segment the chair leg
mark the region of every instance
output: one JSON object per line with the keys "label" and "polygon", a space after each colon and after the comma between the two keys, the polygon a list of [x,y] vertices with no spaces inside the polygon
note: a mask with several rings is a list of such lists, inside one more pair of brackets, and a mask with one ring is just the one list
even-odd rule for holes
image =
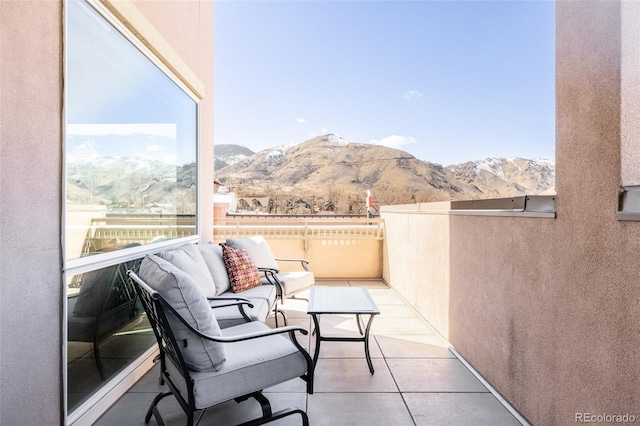
{"label": "chair leg", "polygon": [[272,411],[270,403],[268,399],[264,396],[262,392],[257,392],[252,395],[254,399],[260,403],[263,415],[262,417],[264,418],[268,418],[272,416]]}
{"label": "chair leg", "polygon": [[276,303],[273,310],[275,318],[275,325],[277,329],[279,326],[278,315],[279,313],[282,317],[284,322],[284,326],[287,326],[288,324],[287,318],[285,313],[283,310],[279,309],[277,304]]}
{"label": "chair leg", "polygon": [[167,425],[158,410],[157,405],[159,401],[168,396],[172,395],[172,391],[165,391],[167,392],[162,392],[157,395],[152,402],[149,408],[145,417],[145,424],[148,424],[150,420],[152,415],[154,416],[158,424],[158,425],[165,426]]}
{"label": "chair leg", "polygon": [[[159,383],[162,387],[165,384],[164,379],[162,375],[162,367],[160,370]],[[160,352],[159,354],[158,354],[154,357],[153,362],[155,364],[162,361]]]}
{"label": "chair leg", "polygon": [[262,417],[243,423],[237,426],[255,426],[265,424],[294,414],[299,414],[301,415],[304,426],[309,426],[309,420],[306,412],[300,409],[287,408],[274,413],[272,411],[270,403],[267,397],[260,391],[236,399],[237,403],[252,397],[258,402],[260,403],[262,411]]}
{"label": "chair leg", "polygon": [[300,414],[302,419],[303,426],[309,426],[309,419],[307,413],[300,409],[287,408],[277,412],[268,418],[263,417],[243,423],[237,426],[256,426],[264,424],[292,415],[296,414]]}

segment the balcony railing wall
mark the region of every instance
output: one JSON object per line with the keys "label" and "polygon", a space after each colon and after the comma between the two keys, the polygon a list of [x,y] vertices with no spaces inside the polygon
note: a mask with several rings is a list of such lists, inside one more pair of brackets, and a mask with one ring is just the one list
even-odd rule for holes
{"label": "balcony railing wall", "polygon": [[[234,238],[261,235],[265,237],[276,257],[291,258],[304,258],[310,261],[310,268],[317,278],[381,278],[383,273],[383,244],[385,236],[384,220],[358,217],[342,218],[331,216],[318,216],[314,218],[289,216],[287,217],[253,217],[249,218],[229,217],[214,220],[214,243],[224,242],[228,238]],[[281,268],[286,271],[299,269],[299,265],[281,262]]]}
{"label": "balcony railing wall", "polygon": [[384,263],[383,278],[415,309],[435,327],[445,338],[449,338],[449,287],[451,270],[450,265],[450,202],[442,202],[383,207],[381,214],[385,221],[386,235],[384,251]]}

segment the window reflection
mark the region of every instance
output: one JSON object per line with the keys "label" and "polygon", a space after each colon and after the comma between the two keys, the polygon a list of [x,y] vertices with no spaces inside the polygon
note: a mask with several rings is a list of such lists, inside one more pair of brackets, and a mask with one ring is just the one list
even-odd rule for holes
{"label": "window reflection", "polygon": [[84,1],[69,1],[69,10],[67,47],[66,116],[66,260],[123,248],[132,243],[145,244],[164,239],[179,238],[195,234],[196,194],[197,171],[196,166],[197,102],[192,98]]}
{"label": "window reflection", "polygon": [[[67,17],[65,45],[65,261],[117,250],[123,250],[160,241],[196,235],[197,187],[197,125],[198,103],[194,96],[175,81],[84,0],[69,0],[64,3]],[[66,272],[67,300],[67,412],[72,412],[155,344],[155,339],[126,273],[128,269],[137,270],[140,260],[104,267],[110,256],[96,257],[81,263],[84,271],[96,260],[101,268],[77,274]]]}
{"label": "window reflection", "polygon": [[89,397],[91,393],[124,368],[127,364],[141,355],[154,343],[154,336],[131,282],[125,273],[129,268],[137,272],[141,259],[124,263],[73,276],[68,285],[68,309],[67,319],[68,327],[67,358],[68,384],[68,406],[71,411]]}

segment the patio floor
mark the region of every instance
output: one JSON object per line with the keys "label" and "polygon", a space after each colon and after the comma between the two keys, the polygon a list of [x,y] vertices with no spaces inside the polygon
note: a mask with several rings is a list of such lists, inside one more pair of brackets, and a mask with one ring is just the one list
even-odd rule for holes
{"label": "patio floor", "polygon": [[[382,313],[373,320],[370,348],[375,374],[369,373],[362,343],[344,342],[323,342],[315,372],[315,387],[313,395],[306,395],[304,381],[297,379],[265,390],[274,411],[291,406],[305,409],[313,426],[365,425],[370,426],[435,425],[520,425],[518,419],[449,351],[447,343],[392,290],[381,281],[343,280],[319,281],[315,285],[349,285],[366,286]],[[158,367],[154,367],[99,419],[96,425],[103,426],[144,425],[144,416],[154,396],[167,387],[158,385]],[[204,425],[232,425],[260,416],[259,404],[252,399],[241,403],[229,402],[208,409],[199,424]],[[322,315],[322,335],[357,335],[357,325],[353,316]],[[287,314],[290,325],[298,325],[310,330],[312,322],[306,311],[306,301],[288,299],[283,307]],[[170,397],[160,401],[159,410],[169,425],[183,425],[187,419],[175,399]],[[297,425],[302,424],[298,415],[271,423],[275,425]],[[315,338],[301,335],[313,355]],[[157,424],[152,417],[151,425]],[[273,317],[268,322],[273,326]]]}

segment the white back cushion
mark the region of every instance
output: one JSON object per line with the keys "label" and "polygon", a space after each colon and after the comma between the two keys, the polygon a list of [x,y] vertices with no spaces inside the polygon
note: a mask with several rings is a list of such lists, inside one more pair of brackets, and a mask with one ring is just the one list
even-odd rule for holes
{"label": "white back cushion", "polygon": [[176,248],[159,253],[157,255],[177,267],[177,268],[191,276],[207,297],[212,297],[216,296],[216,288],[210,272],[200,252],[195,244],[187,243]]}
{"label": "white back cushion", "polygon": [[254,264],[259,268],[270,268],[279,270],[278,265],[270,248],[263,236],[254,236],[253,237],[237,238],[228,238],[226,241],[226,245],[232,248],[239,249],[245,249],[249,254]]}
{"label": "white back cushion", "polygon": [[[192,277],[179,269],[171,263],[155,255],[149,255],[143,259],[140,266],[139,273],[140,278],[161,295],[191,327],[205,334],[212,336],[221,336],[220,328],[202,289],[198,286]],[[225,361],[225,353],[223,344],[204,339],[194,334],[167,309],[165,309],[175,337],[188,367],[196,371],[217,371],[219,365]]]}
{"label": "white back cushion", "polygon": [[197,246],[206,264],[213,279],[216,289],[216,296],[230,290],[230,281],[226,267],[223,258],[222,247],[216,244],[210,243],[200,244]]}

